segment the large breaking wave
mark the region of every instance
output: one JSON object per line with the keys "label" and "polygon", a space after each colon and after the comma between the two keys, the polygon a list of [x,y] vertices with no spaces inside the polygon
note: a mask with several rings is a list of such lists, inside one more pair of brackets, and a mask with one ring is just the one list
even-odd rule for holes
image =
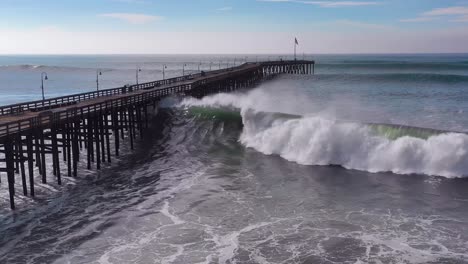
{"label": "large breaking wave", "polygon": [[248,94],[218,94],[201,99],[187,98],[180,103],[185,107],[224,108],[240,112],[244,126],[239,140],[243,145],[268,155],[278,155],[287,160],[305,165],[338,165],[348,169],[353,169],[371,172],[391,172],[399,174],[420,174],[440,176],[451,178],[468,176],[468,135],[463,133],[448,132],[426,129],[380,124],[375,125],[356,122],[347,122],[334,119],[327,115],[293,115],[267,112],[256,99]]}
{"label": "large breaking wave", "polygon": [[408,136],[403,136],[393,140],[373,133],[367,126],[354,123],[343,123],[318,117],[306,117],[290,120],[270,120],[262,114],[250,109],[242,110],[244,129],[240,139],[245,146],[253,148],[265,154],[276,154],[288,160],[307,165],[340,165],[346,168],[376,172],[389,171],[401,174],[418,174],[439,175],[449,177],[464,176],[468,168],[468,136],[464,134],[448,133],[431,136],[425,139]]}

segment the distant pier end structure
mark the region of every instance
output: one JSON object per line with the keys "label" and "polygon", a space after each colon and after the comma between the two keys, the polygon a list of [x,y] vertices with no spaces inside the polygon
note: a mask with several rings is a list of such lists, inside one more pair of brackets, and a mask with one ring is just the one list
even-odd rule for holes
{"label": "distant pier end structure", "polygon": [[133,150],[137,136],[142,138],[148,125],[149,112],[157,107],[157,102],[170,95],[181,94],[199,97],[218,92],[227,92],[242,88],[253,87],[263,80],[279,74],[313,74],[315,62],[303,60],[284,60],[248,63],[229,68],[134,85],[66,96],[5,106],[0,107],[0,186],[8,186],[11,209],[15,209],[15,197],[19,189],[25,196],[35,197],[35,180],[41,181],[43,185],[52,180],[61,185],[63,176],[70,177],[78,177],[78,164],[99,170],[103,163],[111,163],[113,155],[119,156],[122,140],[128,140]]}

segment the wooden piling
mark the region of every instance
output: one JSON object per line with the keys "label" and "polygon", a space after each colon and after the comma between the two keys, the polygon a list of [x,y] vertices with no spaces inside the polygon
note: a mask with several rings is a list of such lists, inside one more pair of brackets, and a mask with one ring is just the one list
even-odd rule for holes
{"label": "wooden piling", "polygon": [[100,122],[96,119],[99,119],[95,116],[93,121],[94,125],[93,134],[95,141],[95,150],[96,150],[95,154],[96,160],[96,167],[99,171],[101,168],[101,156],[100,152],[101,152],[100,146],[100,142],[99,127]]}
{"label": "wooden piling", "polygon": [[10,199],[10,207],[13,211],[15,209],[15,205],[14,200],[15,193],[14,182],[15,182],[14,177],[14,161],[13,157],[14,157],[12,140],[9,137],[4,143],[5,157],[6,163],[6,167],[8,182],[9,193]]}
{"label": "wooden piling", "polygon": [[28,166],[28,172],[29,176],[30,192],[31,196],[33,197],[35,196],[34,181],[34,160],[33,141],[33,131],[31,131],[26,137],[27,146]]}
{"label": "wooden piling", "polygon": [[22,183],[23,193],[26,197],[28,195],[27,184],[25,168],[24,162],[25,164],[24,152],[22,143],[23,143],[22,137],[19,133],[19,135],[17,139],[17,147],[18,149],[17,158],[19,161],[21,175]]}
{"label": "wooden piling", "polygon": [[44,135],[44,131],[41,129],[38,136],[39,136],[40,140],[39,142],[40,146],[39,147],[40,151],[40,155],[41,159],[40,158],[41,163],[41,167],[42,183],[47,183],[46,171],[46,155],[45,157],[46,152],[45,139]]}

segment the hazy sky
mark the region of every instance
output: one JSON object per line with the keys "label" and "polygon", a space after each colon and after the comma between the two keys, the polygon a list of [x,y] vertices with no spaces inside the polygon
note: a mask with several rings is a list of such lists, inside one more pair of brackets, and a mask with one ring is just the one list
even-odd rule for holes
{"label": "hazy sky", "polygon": [[290,53],[293,48],[293,40],[296,35],[300,43],[298,53],[371,53],[468,52],[468,0],[374,0],[338,1],[324,0],[320,1],[298,0],[72,0],[0,0],[0,54],[32,54],[157,53]]}

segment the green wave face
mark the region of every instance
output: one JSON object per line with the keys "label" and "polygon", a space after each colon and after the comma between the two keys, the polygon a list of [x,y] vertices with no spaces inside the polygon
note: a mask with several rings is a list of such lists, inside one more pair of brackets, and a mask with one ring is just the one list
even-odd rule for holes
{"label": "green wave face", "polygon": [[[242,117],[240,113],[240,110],[236,109],[209,107],[192,106],[187,109],[188,113],[199,118],[204,119],[215,119],[221,121],[242,121]],[[273,118],[278,119],[297,119],[303,116],[290,114],[282,113],[262,112],[263,115],[267,115]]]}
{"label": "green wave face", "polygon": [[198,118],[210,120],[213,119],[224,121],[230,121],[241,122],[242,120],[241,114],[240,114],[238,110],[237,111],[233,109],[222,108],[200,107],[194,106],[187,109],[187,110],[189,114],[197,117]]}
{"label": "green wave face", "polygon": [[422,128],[393,125],[381,124],[370,124],[368,125],[375,134],[385,137],[392,140],[405,136],[415,137],[416,138],[427,139],[431,136],[438,135],[444,133],[443,131],[439,131],[435,130]]}

